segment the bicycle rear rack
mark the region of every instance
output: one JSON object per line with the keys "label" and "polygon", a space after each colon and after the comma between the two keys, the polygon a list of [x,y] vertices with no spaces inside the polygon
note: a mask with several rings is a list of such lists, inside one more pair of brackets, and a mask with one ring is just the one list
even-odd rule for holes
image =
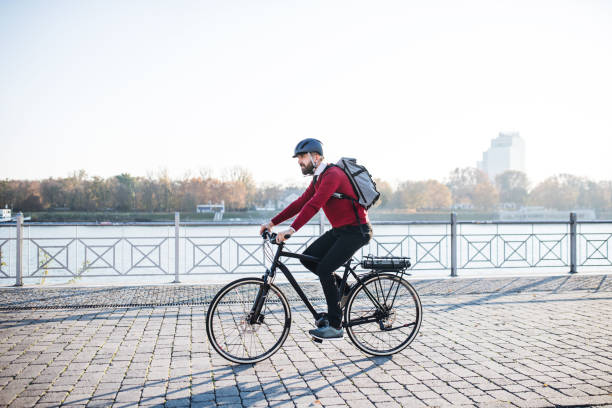
{"label": "bicycle rear rack", "polygon": [[395,257],[391,256],[387,257],[378,256],[374,256],[370,254],[365,257],[360,263],[362,268],[366,269],[370,269],[376,271],[386,270],[387,271],[402,271],[409,268],[411,266],[410,257]]}

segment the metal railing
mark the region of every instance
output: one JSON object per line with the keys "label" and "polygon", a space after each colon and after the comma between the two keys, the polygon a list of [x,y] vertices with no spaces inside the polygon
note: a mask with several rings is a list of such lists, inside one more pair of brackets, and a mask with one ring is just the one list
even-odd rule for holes
{"label": "metal railing", "polygon": [[[14,279],[16,286],[22,286],[24,279],[79,278],[85,277],[100,278],[119,277],[174,276],[174,282],[179,283],[182,277],[217,274],[261,274],[266,262],[261,239],[253,234],[209,234],[211,227],[247,227],[255,229],[258,224],[246,222],[230,223],[182,223],[177,212],[174,223],[136,223],[122,224],[121,236],[98,233],[108,227],[85,223],[77,224],[23,224],[23,215],[18,215],[14,234],[0,235],[0,281]],[[555,268],[559,271],[577,273],[579,269],[603,268],[612,266],[609,246],[612,235],[612,221],[577,221],[575,213],[570,213],[569,222],[557,221],[459,221],[453,212],[449,222],[374,222],[375,236],[355,257],[371,254],[386,256],[410,256],[414,265],[412,271],[450,271],[450,276],[457,277],[460,270],[486,270],[521,269],[532,271],[542,268]],[[328,228],[321,217],[318,225],[309,224],[310,233],[302,231],[287,242],[287,250],[301,252]],[[75,227],[74,234],[64,231],[48,234],[46,228],[59,227]],[[287,260],[293,271],[302,272],[306,271],[296,260]],[[151,231],[133,227],[157,227]],[[125,228],[133,228],[134,233],[126,233]],[[38,228],[33,235],[28,228]],[[78,227],[84,227],[85,233],[79,232]]]}

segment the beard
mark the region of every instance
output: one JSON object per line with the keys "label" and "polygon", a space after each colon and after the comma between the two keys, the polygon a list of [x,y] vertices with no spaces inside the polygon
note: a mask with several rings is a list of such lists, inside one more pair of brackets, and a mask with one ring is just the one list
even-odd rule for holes
{"label": "beard", "polygon": [[314,174],[314,166],[312,163],[308,163],[306,166],[300,165],[303,175],[310,175]]}

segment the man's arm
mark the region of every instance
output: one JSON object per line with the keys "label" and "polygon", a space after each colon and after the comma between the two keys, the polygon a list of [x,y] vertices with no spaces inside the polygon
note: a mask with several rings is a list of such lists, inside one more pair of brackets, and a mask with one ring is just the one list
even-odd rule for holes
{"label": "man's arm", "polygon": [[308,201],[303,206],[299,214],[290,226],[296,231],[308,222],[331,197],[337,190],[340,184],[341,179],[338,173],[331,170],[321,176],[320,183],[316,191]]}
{"label": "man's arm", "polygon": [[314,194],[314,187],[312,182],[310,184],[304,193],[297,199],[288,206],[282,211],[274,217],[270,221],[273,225],[277,225],[299,213],[304,206]]}

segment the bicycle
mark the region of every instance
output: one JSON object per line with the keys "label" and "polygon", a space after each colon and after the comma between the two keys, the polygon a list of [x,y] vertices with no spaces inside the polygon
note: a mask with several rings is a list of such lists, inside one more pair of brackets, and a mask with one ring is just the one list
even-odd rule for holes
{"label": "bicycle", "polygon": [[[229,283],[218,292],[211,302],[206,317],[207,336],[214,350],[227,360],[237,363],[255,363],[270,357],[281,347],[288,336],[291,324],[291,310],[286,296],[273,281],[279,268],[319,325],[326,314],[317,312],[287,267],[279,260],[283,257],[319,262],[318,258],[307,255],[284,251],[284,243],[276,244],[276,235],[265,231],[262,235],[264,242],[264,251],[271,265],[261,278],[242,278]],[[403,350],[416,338],[422,321],[422,307],[417,291],[402,277],[410,266],[409,258],[389,257],[376,257],[370,255],[352,268],[353,259],[349,259],[344,265],[345,269],[339,289],[340,294],[344,293],[349,273],[357,281],[351,286],[343,310],[343,326],[356,347],[366,353],[377,356],[388,356]],[[355,271],[358,265],[371,271],[359,276]],[[272,248],[272,244],[279,245],[275,254]]]}

